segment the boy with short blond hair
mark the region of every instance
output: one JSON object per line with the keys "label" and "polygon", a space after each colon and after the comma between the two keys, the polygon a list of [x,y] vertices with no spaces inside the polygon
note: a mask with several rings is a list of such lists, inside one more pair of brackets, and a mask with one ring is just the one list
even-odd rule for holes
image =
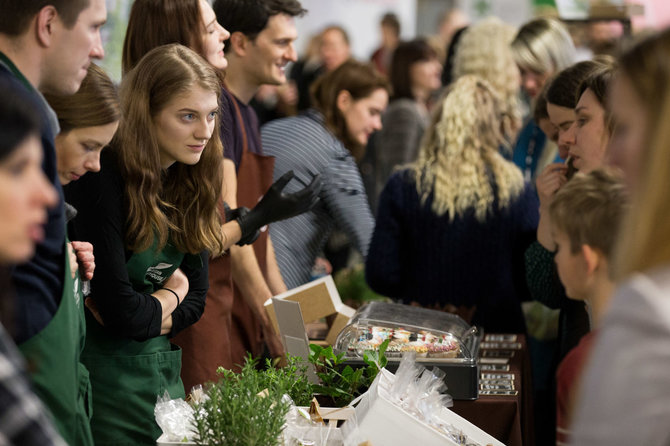
{"label": "boy with short blond hair", "polygon": [[552,226],[552,235],[557,246],[555,258],[559,275],[568,296],[572,299],[584,301],[590,318],[592,331],[583,337],[578,345],[569,352],[560,364],[557,371],[557,445],[566,444],[568,440],[571,410],[575,401],[577,383],[601,318],[607,307],[615,286],[610,274],[610,262],[618,234],[619,225],[627,208],[628,195],[621,178],[614,170],[600,169],[586,174],[578,174],[557,192],[549,210]]}

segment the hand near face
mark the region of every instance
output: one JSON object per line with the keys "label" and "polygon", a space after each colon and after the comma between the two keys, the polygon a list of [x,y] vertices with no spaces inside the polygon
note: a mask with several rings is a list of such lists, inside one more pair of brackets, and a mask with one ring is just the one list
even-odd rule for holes
{"label": "hand near face", "polygon": [[93,245],[87,242],[74,241],[70,243],[76,256],[76,263],[78,267],[81,279],[84,280],[92,280],[95,268],[95,258],[93,252]]}
{"label": "hand near face", "polygon": [[566,173],[568,168],[562,163],[554,163],[547,166],[537,178],[536,181],[536,185],[541,207],[544,208],[548,208],[552,201],[555,192],[567,182]]}

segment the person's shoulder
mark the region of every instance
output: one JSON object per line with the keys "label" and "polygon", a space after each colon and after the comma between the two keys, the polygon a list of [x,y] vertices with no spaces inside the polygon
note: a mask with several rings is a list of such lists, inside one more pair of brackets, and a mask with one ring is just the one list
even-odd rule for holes
{"label": "person's shoulder", "polygon": [[262,126],[261,131],[265,143],[265,138],[272,139],[277,138],[281,140],[288,138],[292,139],[293,143],[299,145],[305,143],[312,144],[315,139],[322,139],[327,137],[328,133],[322,123],[317,120],[311,118],[308,113],[304,113],[297,116],[292,116],[271,121]]}
{"label": "person's shoulder", "polygon": [[[34,109],[39,115],[40,120],[44,123],[48,123],[48,116],[46,115],[45,102],[40,100],[40,95],[36,91],[31,89],[25,85],[10,71],[4,65],[0,64],[0,93],[4,91],[11,91],[12,94],[20,96],[23,101],[28,103],[30,107]],[[49,134],[49,129],[47,125],[43,130],[43,136]]]}
{"label": "person's shoulder", "polygon": [[232,95],[226,88],[222,88],[221,93],[219,97],[219,101],[220,109],[224,112],[220,119],[225,120],[230,120],[234,119],[236,114],[235,111],[234,102],[233,104],[234,99]]}
{"label": "person's shoulder", "polygon": [[383,114],[383,119],[387,122],[392,121],[396,125],[401,124],[405,121],[417,121],[423,119],[417,102],[408,98],[400,98],[391,101]]}
{"label": "person's shoulder", "polygon": [[414,111],[418,111],[418,106],[416,101],[410,98],[399,98],[391,101],[388,106],[387,110],[401,109]]}
{"label": "person's shoulder", "polygon": [[412,169],[406,168],[393,172],[387,181],[382,193],[395,195],[409,190],[416,191],[415,180],[415,174]]}
{"label": "person's shoulder", "polygon": [[394,184],[399,184],[414,183],[415,174],[412,168],[405,167],[397,170],[393,171],[389,178],[388,182]]}
{"label": "person's shoulder", "polygon": [[645,273],[635,273],[620,284],[613,298],[611,316],[615,318],[619,316],[624,317],[632,312],[642,318],[649,315],[656,319],[660,318],[666,320],[670,331],[670,299],[666,298],[670,290],[670,264]]}
{"label": "person's shoulder", "polygon": [[15,93],[29,97],[33,100],[34,92],[31,92],[24,84],[20,82],[12,72],[4,65],[0,64],[0,85],[2,89],[11,89]]}
{"label": "person's shoulder", "polygon": [[261,129],[262,133],[279,131],[280,130],[287,129],[292,127],[294,123],[299,122],[299,116],[291,116],[278,119],[272,120],[262,125]]}
{"label": "person's shoulder", "polygon": [[277,119],[272,120],[266,123],[261,128],[270,130],[275,129],[280,129],[293,128],[297,126],[301,126],[310,125],[310,120],[306,118],[308,118],[306,113],[301,113],[301,114],[294,116],[285,117]]}

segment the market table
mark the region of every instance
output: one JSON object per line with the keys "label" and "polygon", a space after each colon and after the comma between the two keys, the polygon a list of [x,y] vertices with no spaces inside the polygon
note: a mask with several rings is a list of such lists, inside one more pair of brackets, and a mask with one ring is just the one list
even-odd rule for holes
{"label": "market table", "polygon": [[[514,352],[514,356],[508,359],[509,371],[482,370],[481,373],[510,373],[514,375],[514,388],[518,393],[514,395],[480,395],[478,399],[473,401],[455,400],[452,410],[499,440],[509,446],[529,446],[534,445],[531,369],[526,340],[524,335],[516,335],[516,341],[512,343],[492,342],[491,339],[499,339],[495,336],[509,336],[509,335],[485,335],[483,346],[492,348],[481,348],[480,353],[480,360],[483,364],[489,361],[501,363],[505,361],[497,355],[505,355],[509,352]],[[503,348],[515,343],[519,344],[513,349]],[[489,354],[495,357],[482,357]]]}

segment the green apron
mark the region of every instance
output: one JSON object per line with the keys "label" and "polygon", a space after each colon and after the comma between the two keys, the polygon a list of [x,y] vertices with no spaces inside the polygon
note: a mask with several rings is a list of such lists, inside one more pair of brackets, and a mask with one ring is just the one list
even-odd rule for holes
{"label": "green apron", "polygon": [[[180,378],[181,360],[181,350],[170,343],[166,334],[141,342],[117,335],[107,330],[96,321],[88,310],[86,315],[88,335],[82,359],[90,371],[93,394],[93,417],[91,423],[96,446],[154,445],[162,432],[155,421],[154,410],[157,398],[167,390],[172,398],[184,398],[184,388]],[[161,284],[178,268],[185,256],[169,244],[160,252],[156,252],[153,246],[144,252],[133,254],[126,263],[130,281],[136,292],[152,293],[161,288]]]}
{"label": "green apron", "polygon": [[65,248],[65,274],[62,297],[58,310],[49,324],[40,332],[18,347],[26,359],[35,392],[52,413],[54,421],[62,437],[72,446],[93,446],[93,441],[90,425],[91,406],[89,374],[86,368],[80,361],[81,354],[86,334],[80,281],[78,275],[73,281],[67,250]]}

